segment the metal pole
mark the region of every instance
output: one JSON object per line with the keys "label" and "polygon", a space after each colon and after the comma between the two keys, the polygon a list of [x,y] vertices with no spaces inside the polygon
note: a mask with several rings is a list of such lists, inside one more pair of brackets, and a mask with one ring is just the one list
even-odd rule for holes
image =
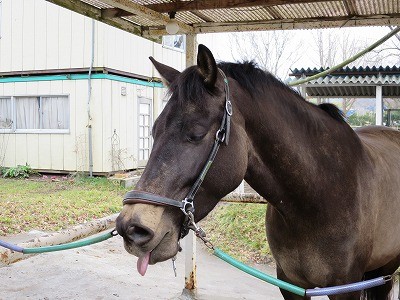
{"label": "metal pole", "polygon": [[376,125],[382,125],[383,123],[383,107],[382,90],[382,86],[376,86]]}
{"label": "metal pole", "polygon": [[[194,299],[196,298],[197,281],[196,276],[196,237],[191,230],[184,240],[185,244],[185,286],[182,295]],[[192,66],[196,63],[197,41],[197,36],[194,34],[187,34],[186,37],[186,67]]]}

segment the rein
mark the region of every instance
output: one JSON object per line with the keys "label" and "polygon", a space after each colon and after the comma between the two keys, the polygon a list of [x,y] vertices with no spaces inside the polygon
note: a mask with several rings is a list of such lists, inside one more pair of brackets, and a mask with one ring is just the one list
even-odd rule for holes
{"label": "rein", "polygon": [[220,126],[215,135],[215,140],[211,151],[205,164],[195,182],[184,199],[180,201],[151,193],[142,191],[133,190],[125,194],[123,201],[123,205],[128,204],[136,204],[140,203],[167,206],[171,206],[179,208],[186,217],[181,229],[180,240],[188,234],[189,230],[193,230],[197,236],[201,238],[206,244],[211,243],[205,239],[205,233],[201,228],[197,226],[194,220],[194,213],[195,209],[194,204],[194,199],[205,177],[214,161],[215,158],[222,143],[229,144],[231,117],[233,112],[232,108],[232,104],[229,97],[230,92],[228,80],[224,72],[220,69],[218,69],[224,80],[225,101],[224,114]]}

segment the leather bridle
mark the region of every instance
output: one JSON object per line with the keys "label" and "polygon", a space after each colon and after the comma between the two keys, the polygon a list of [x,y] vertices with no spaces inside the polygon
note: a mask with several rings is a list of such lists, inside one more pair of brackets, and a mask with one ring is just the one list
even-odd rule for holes
{"label": "leather bridle", "polygon": [[200,187],[213,162],[222,143],[229,144],[230,127],[232,112],[232,105],[229,96],[229,86],[227,77],[222,70],[218,69],[224,80],[225,100],[225,106],[224,113],[221,124],[215,135],[215,140],[211,151],[205,164],[195,182],[186,196],[183,200],[177,200],[147,192],[135,190],[126,193],[123,200],[123,204],[135,204],[140,203],[167,206],[171,206],[179,208],[185,215],[185,220],[182,226],[180,238],[182,238],[187,235],[190,229],[194,230],[199,237],[205,236],[203,231],[194,223],[194,198]]}

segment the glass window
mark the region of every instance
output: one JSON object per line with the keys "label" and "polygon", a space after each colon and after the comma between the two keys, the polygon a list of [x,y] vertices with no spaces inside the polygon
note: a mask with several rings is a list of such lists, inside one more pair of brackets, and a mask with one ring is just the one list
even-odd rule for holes
{"label": "glass window", "polygon": [[43,97],[41,104],[42,129],[69,129],[69,102],[67,97]]}
{"label": "glass window", "polygon": [[[48,131],[68,130],[70,126],[70,121],[69,98],[66,96],[31,96],[27,97],[16,97],[10,98],[12,103],[8,106],[5,101],[0,101],[0,107],[1,111],[0,116],[1,120],[5,114],[3,111],[8,111],[7,115],[11,116],[11,124],[15,124],[13,130],[38,130],[38,132],[43,130]],[[14,107],[15,112],[14,117],[12,113]]]}
{"label": "glass window", "polygon": [[40,129],[40,119],[39,121],[40,114],[39,110],[40,104],[40,97],[17,97],[16,100],[16,129]]}
{"label": "glass window", "polygon": [[13,124],[12,117],[12,105],[11,98],[0,98],[0,129],[11,129]]}

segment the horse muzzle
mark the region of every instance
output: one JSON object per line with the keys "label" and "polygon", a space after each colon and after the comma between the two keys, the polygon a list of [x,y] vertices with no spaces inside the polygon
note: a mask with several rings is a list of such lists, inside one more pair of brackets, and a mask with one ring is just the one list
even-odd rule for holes
{"label": "horse muzzle", "polygon": [[158,262],[163,261],[175,256],[178,250],[178,241],[180,234],[180,226],[174,224],[171,216],[167,216],[166,207],[159,206],[148,204],[136,203],[138,204],[125,205],[122,210],[116,221],[116,228],[118,232],[124,239],[124,245],[127,252],[141,258],[145,257],[149,264],[154,264]]}

